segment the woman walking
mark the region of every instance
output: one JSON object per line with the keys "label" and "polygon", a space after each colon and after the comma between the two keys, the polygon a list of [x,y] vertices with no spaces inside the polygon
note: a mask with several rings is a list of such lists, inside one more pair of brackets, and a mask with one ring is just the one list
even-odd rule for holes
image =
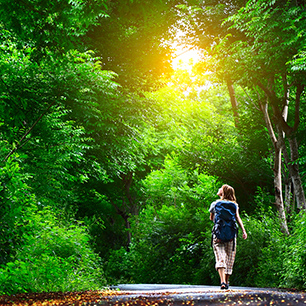
{"label": "woman walking", "polygon": [[[212,243],[216,260],[216,264],[215,267],[218,272],[220,277],[221,287],[222,290],[229,288],[229,278],[232,273],[236,252],[236,236],[230,241],[225,242],[217,238],[215,234],[213,234]],[[236,201],[235,192],[231,186],[227,185],[224,185],[219,189],[217,194],[221,199],[212,203],[209,210],[210,214],[210,220],[215,221],[216,213],[216,203],[222,210],[222,203],[234,203],[235,214],[235,218],[242,230],[242,235],[243,239],[247,239],[247,234],[245,230],[244,226],[239,214],[239,207]],[[217,209],[220,211],[220,208]]]}

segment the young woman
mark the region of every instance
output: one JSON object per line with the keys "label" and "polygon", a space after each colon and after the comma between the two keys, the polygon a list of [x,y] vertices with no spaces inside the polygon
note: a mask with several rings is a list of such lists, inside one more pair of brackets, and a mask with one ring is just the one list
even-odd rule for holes
{"label": "young woman", "polygon": [[[229,288],[229,278],[232,273],[236,252],[236,241],[223,242],[213,237],[213,247],[215,255],[216,261],[215,267],[219,274],[221,283],[221,289],[223,290]],[[236,201],[235,192],[231,186],[227,185],[223,185],[218,191],[217,195],[223,200],[228,201],[235,203],[236,207],[236,220],[241,228],[242,230],[242,235],[243,239],[247,239],[247,234],[245,230],[244,226],[239,214],[239,207]],[[215,213],[215,206],[218,201],[216,201],[211,204],[209,211],[210,213],[210,220],[214,221]]]}

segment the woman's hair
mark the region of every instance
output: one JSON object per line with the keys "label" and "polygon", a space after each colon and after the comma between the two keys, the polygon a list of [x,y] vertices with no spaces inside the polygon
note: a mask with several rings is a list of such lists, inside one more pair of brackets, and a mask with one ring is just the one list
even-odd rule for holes
{"label": "woman's hair", "polygon": [[222,186],[222,200],[226,200],[236,202],[235,192],[233,187],[230,186],[225,184],[225,185]]}

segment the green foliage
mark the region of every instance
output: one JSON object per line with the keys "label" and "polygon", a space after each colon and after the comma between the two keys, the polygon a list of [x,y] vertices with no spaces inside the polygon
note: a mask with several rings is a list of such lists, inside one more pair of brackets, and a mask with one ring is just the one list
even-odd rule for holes
{"label": "green foliage", "polygon": [[[194,282],[194,276],[199,266],[204,242],[201,230],[208,222],[208,213],[200,210],[196,213],[192,213],[183,207],[177,208],[173,206],[164,206],[157,210],[153,206],[149,206],[132,222],[132,229],[133,239],[128,252],[122,249],[118,251],[113,251],[105,269],[106,273],[114,276],[118,275],[118,267],[122,273],[119,279],[132,282],[163,283],[187,283]],[[207,243],[210,244],[210,236]]]}
{"label": "green foliage", "polygon": [[28,178],[22,173],[17,161],[10,158],[5,166],[1,168],[1,179],[2,183],[1,198],[1,260],[0,279],[1,293],[7,293],[47,291],[61,291],[80,290],[96,288],[101,288],[105,283],[98,256],[93,252],[90,243],[90,238],[85,227],[75,222],[68,222],[63,219],[59,220],[49,208],[39,210],[36,199],[25,182]]}
{"label": "green foliage", "polygon": [[[240,259],[234,266],[242,270],[242,277],[244,280],[243,285],[255,285],[259,287],[279,287],[288,288],[305,289],[306,283],[306,279],[304,270],[306,257],[305,254],[306,233],[304,225],[306,219],[304,211],[297,215],[292,219],[293,228],[291,229],[292,235],[286,236],[281,232],[279,220],[271,211],[262,211],[257,217],[248,218],[245,223],[246,228],[248,229],[249,237],[246,241],[240,241],[241,249],[238,250],[237,257],[244,259],[241,263]],[[249,257],[244,256],[249,255]]]}
{"label": "green foliage", "polygon": [[36,47],[37,55],[45,48],[58,50],[62,50],[73,45],[77,37],[84,35],[87,31],[89,26],[93,24],[100,18],[105,16],[104,10],[106,9],[105,1],[94,2],[77,0],[69,1],[62,0],[54,2],[50,2],[46,5],[45,1],[37,0],[31,1],[27,0],[23,1],[13,1],[1,0],[0,5],[0,11],[2,22],[8,30],[12,30],[19,38],[19,43],[28,42],[30,47]]}
{"label": "green foliage", "polygon": [[217,187],[215,178],[204,174],[199,174],[196,170],[191,176],[186,173],[178,163],[177,159],[169,156],[165,161],[165,168],[151,172],[144,181],[143,185],[145,197],[147,201],[145,208],[140,211],[139,215],[131,218],[131,227],[132,239],[128,252],[123,249],[112,251],[105,268],[107,278],[115,281],[171,283],[197,283],[210,282],[212,273],[207,278],[205,259],[203,263],[201,258],[212,258],[210,246],[210,232],[208,206],[215,198]]}
{"label": "green foliage", "polygon": [[142,181],[144,189],[144,195],[148,204],[151,204],[156,207],[161,207],[163,204],[168,206],[173,205],[178,207],[185,206],[190,210],[194,210],[203,206],[203,203],[208,203],[213,201],[214,197],[214,192],[217,188],[216,178],[202,173],[198,173],[198,169],[191,173],[189,172],[180,165],[177,157],[168,156],[165,160],[163,169],[153,171]]}
{"label": "green foliage", "polygon": [[25,181],[29,176],[21,173],[19,163],[15,160],[9,159],[5,166],[0,168],[0,178],[1,184],[0,199],[1,203],[0,210],[0,229],[1,233],[0,238],[0,264],[4,264],[10,261],[11,257],[14,256],[18,248],[22,243],[24,231],[24,225],[27,221],[24,215],[24,211],[34,202],[34,197],[30,193],[29,187],[26,185]]}
{"label": "green foliage", "polygon": [[[59,207],[63,207],[67,205],[72,204],[77,200],[75,192],[75,185],[85,182],[88,178],[85,163],[86,165],[85,154],[91,147],[93,142],[92,139],[86,136],[84,128],[76,125],[75,121],[69,120],[70,111],[66,111],[61,107],[57,107],[52,113],[45,116],[37,125],[37,129],[34,130],[24,150],[27,154],[24,169],[27,173],[32,173],[32,178],[29,184],[35,191],[36,197],[46,205],[50,200]],[[41,184],[42,180],[48,182],[48,184]]]}
{"label": "green foliage", "polygon": [[259,264],[257,270],[256,268],[255,280],[254,282],[260,287],[280,287],[281,279],[283,271],[284,249],[286,239],[280,231],[274,230],[268,241],[268,246],[261,250],[261,255],[259,258]]}
{"label": "green foliage", "polygon": [[164,40],[174,35],[171,28],[175,19],[175,12],[171,9],[174,1],[165,2],[163,1],[131,1],[121,0],[114,2],[108,3],[108,10],[106,11],[109,17],[100,20],[98,27],[94,27],[88,34],[90,38],[90,42],[103,60],[103,69],[115,71],[118,75],[118,81],[124,88],[134,92],[153,90],[161,86],[172,71],[171,64],[171,48]]}
{"label": "green foliage", "polygon": [[[214,267],[215,259],[210,245],[212,224],[209,219],[208,206],[215,198],[219,182],[224,181],[235,187],[241,211],[248,210],[241,215],[250,238],[237,241],[237,258],[231,282],[235,285],[281,286],[305,288],[305,215],[292,216],[292,236],[284,237],[274,213],[270,210],[271,196],[257,188],[270,187],[271,176],[269,147],[259,112],[253,105],[260,94],[250,89],[244,91],[235,85],[236,96],[241,102],[239,108],[239,125],[235,127],[229,97],[224,87],[216,86],[204,91],[193,87],[200,82],[189,74],[179,71],[167,88],[159,88],[171,72],[171,48],[163,39],[173,36],[174,22],[186,13],[190,18],[179,26],[193,29],[201,47],[214,44],[212,51],[215,61],[208,57],[197,68],[202,74],[208,70],[216,72],[211,80],[231,78],[243,86],[276,74],[275,88],[280,89],[281,72],[286,72],[292,85],[304,79],[305,63],[305,12],[292,1],[277,4],[273,1],[249,1],[245,8],[238,10],[246,1],[230,1],[230,6],[214,1],[201,1],[201,7],[192,6],[200,3],[195,0],[176,7],[177,1],[51,1],[14,1],[0,0],[0,66],[1,70],[0,89],[0,201],[0,293],[82,290],[100,288],[106,281],[100,266],[101,260],[93,251],[92,244],[106,260],[105,265],[108,282],[135,282],[219,284],[219,277]],[[304,153],[304,125],[301,119],[298,136]],[[220,27],[227,16],[232,28]],[[127,233],[132,235],[131,243],[127,246]],[[299,160],[301,167],[306,163],[303,155]],[[288,123],[292,122],[293,116],[289,115]]]}
{"label": "green foliage", "polygon": [[99,260],[97,255],[92,250],[89,243],[90,238],[85,228],[77,224],[62,222],[56,218],[54,214],[47,208],[39,212],[34,206],[25,211],[28,222],[24,226],[23,242],[10,262],[1,268],[0,273],[0,281],[2,293],[33,292],[70,291],[96,289],[100,288],[106,283],[99,265]]}
{"label": "green foliage", "polygon": [[293,221],[294,227],[292,235],[286,239],[286,244],[281,243],[285,252],[283,255],[282,269],[281,278],[281,286],[288,288],[306,289],[306,274],[305,270],[306,260],[306,252],[305,248],[306,242],[306,230],[305,225],[306,219],[306,215],[304,210],[295,217]]}
{"label": "green foliage", "polygon": [[138,271],[136,267],[135,269],[135,265],[138,265],[140,260],[142,260],[140,253],[136,251],[132,251],[133,249],[133,244],[130,247],[131,252],[128,252],[123,246],[119,249],[114,249],[109,252],[109,255],[104,265],[104,270],[109,284],[135,283],[135,279],[133,278],[135,271],[137,276]]}
{"label": "green foliage", "polygon": [[[61,112],[66,112],[66,120],[68,121],[72,119],[82,126],[87,127],[87,133],[92,133],[96,129],[96,133],[101,132],[102,125],[98,119],[102,119],[107,123],[112,115],[112,105],[117,86],[113,81],[114,73],[100,70],[100,64],[90,51],[82,52],[72,50],[59,54],[48,51],[46,55],[38,62],[33,55],[35,48],[19,48],[14,41],[9,40],[1,45],[0,64],[2,68],[0,105],[1,117],[3,121],[3,135],[15,150],[25,145],[31,136],[31,132],[48,111],[58,110],[58,106],[65,107]],[[73,112],[68,115],[70,109]],[[106,127],[103,132],[110,128]]]}
{"label": "green foliage", "polygon": [[[295,1],[288,1],[275,5],[275,1],[249,1],[246,6],[241,8],[238,13],[234,15],[227,20],[232,27],[245,35],[245,39],[237,41],[230,52],[242,65],[235,65],[235,73],[241,72],[240,78],[252,80],[253,76],[258,80],[260,75],[263,79],[276,73],[283,73],[286,71],[295,78],[300,78],[298,71],[303,72],[303,65],[300,60],[303,58],[305,39],[304,31],[305,25],[305,12],[303,6],[297,5]],[[252,72],[245,69],[246,66],[252,67]],[[294,71],[291,71],[289,63],[291,64]]]}
{"label": "green foliage", "polygon": [[[264,286],[274,286],[272,284],[268,285],[269,280],[263,275],[259,276],[257,270],[265,267],[264,263],[260,262],[262,251],[265,248],[270,244],[270,240],[274,232],[281,234],[276,216],[269,215],[268,211],[261,210],[260,214],[254,216],[242,215],[243,222],[248,234],[247,240],[243,240],[241,237],[242,236],[241,231],[239,231],[237,243],[237,250],[233,276],[231,278],[231,283],[244,286],[263,286],[262,281],[266,282]],[[269,269],[269,265],[265,271]]]}

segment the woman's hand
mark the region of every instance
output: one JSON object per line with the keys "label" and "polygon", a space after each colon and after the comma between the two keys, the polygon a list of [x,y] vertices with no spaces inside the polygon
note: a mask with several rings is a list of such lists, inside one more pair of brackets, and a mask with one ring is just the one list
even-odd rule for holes
{"label": "woman's hand", "polygon": [[243,230],[243,236],[242,234],[243,239],[247,239],[247,234],[245,230]]}

